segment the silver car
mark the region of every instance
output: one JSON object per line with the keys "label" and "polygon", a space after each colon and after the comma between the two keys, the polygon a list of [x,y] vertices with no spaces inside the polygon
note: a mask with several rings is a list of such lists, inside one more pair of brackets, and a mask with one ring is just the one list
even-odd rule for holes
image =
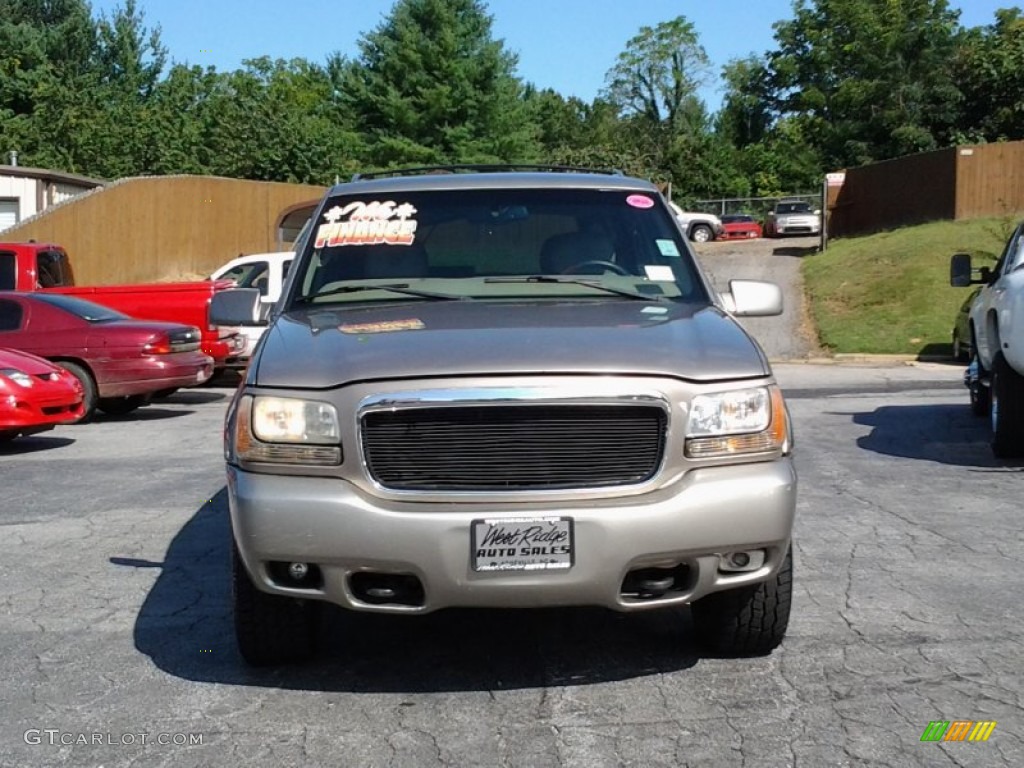
{"label": "silver car", "polygon": [[[449,607],[512,608],[595,605],[622,612],[692,609],[698,639],[715,654],[768,654],[785,636],[792,590],[790,546],[796,499],[790,418],[765,355],[733,316],[779,314],[783,303],[776,285],[736,280],[722,297],[712,289],[664,198],[646,181],[603,172],[449,171],[360,177],[329,190],[227,416],[225,446],[233,539],[234,615],[240,653],[251,664],[277,664],[312,653],[316,612],[325,601],[355,611],[414,615]],[[220,293],[211,310],[217,322],[230,325],[253,313],[259,292],[240,290]]]}
{"label": "silver car", "polygon": [[807,201],[784,199],[778,202],[767,217],[764,230],[767,237],[780,237],[796,235],[821,235],[821,210],[813,210]]}

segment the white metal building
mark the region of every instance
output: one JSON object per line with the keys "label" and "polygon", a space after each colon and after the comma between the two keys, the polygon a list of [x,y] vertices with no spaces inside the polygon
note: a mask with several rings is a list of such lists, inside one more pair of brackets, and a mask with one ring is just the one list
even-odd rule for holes
{"label": "white metal building", "polygon": [[74,174],[14,165],[0,165],[0,233],[9,228],[57,204],[77,195],[104,185],[103,181]]}

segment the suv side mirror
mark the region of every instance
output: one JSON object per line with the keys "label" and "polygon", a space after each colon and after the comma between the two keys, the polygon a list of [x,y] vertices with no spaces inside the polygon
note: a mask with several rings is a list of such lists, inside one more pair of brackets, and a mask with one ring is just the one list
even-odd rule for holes
{"label": "suv side mirror", "polygon": [[[954,287],[966,287],[972,285],[972,272],[971,255],[964,253],[959,253],[952,256],[950,262],[950,285]],[[987,272],[987,267],[982,269]]]}
{"label": "suv side mirror", "polygon": [[783,314],[783,298],[781,289],[777,284],[763,281],[747,280],[730,280],[729,285],[729,292],[722,297],[727,309],[736,316],[770,316]]}
{"label": "suv side mirror", "polygon": [[260,293],[258,289],[250,288],[242,288],[219,291],[211,299],[209,310],[209,321],[211,325],[226,326],[250,326],[260,324]]}

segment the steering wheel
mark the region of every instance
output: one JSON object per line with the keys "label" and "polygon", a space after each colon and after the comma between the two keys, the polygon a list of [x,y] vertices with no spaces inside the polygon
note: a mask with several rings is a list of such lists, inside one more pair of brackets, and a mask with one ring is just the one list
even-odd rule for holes
{"label": "steering wheel", "polygon": [[561,274],[578,274],[577,270],[581,269],[588,266],[599,266],[611,271],[619,275],[628,276],[630,273],[620,265],[610,261],[604,260],[588,260],[573,265],[561,271]]}

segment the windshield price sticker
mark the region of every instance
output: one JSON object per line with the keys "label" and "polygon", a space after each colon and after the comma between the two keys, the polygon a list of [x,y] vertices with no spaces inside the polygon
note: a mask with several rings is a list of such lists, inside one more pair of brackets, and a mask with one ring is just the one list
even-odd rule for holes
{"label": "windshield price sticker", "polygon": [[318,227],[314,248],[318,249],[326,247],[385,244],[390,245],[411,245],[414,241],[418,223],[414,217],[418,210],[409,203],[398,204],[394,201],[377,201],[367,202],[357,201],[344,206],[334,205],[322,215],[326,222]]}
{"label": "windshield price sticker", "polygon": [[573,519],[564,517],[556,518],[518,518],[474,520],[471,526],[471,557],[474,571],[554,570],[571,568],[574,561],[574,540]]}

